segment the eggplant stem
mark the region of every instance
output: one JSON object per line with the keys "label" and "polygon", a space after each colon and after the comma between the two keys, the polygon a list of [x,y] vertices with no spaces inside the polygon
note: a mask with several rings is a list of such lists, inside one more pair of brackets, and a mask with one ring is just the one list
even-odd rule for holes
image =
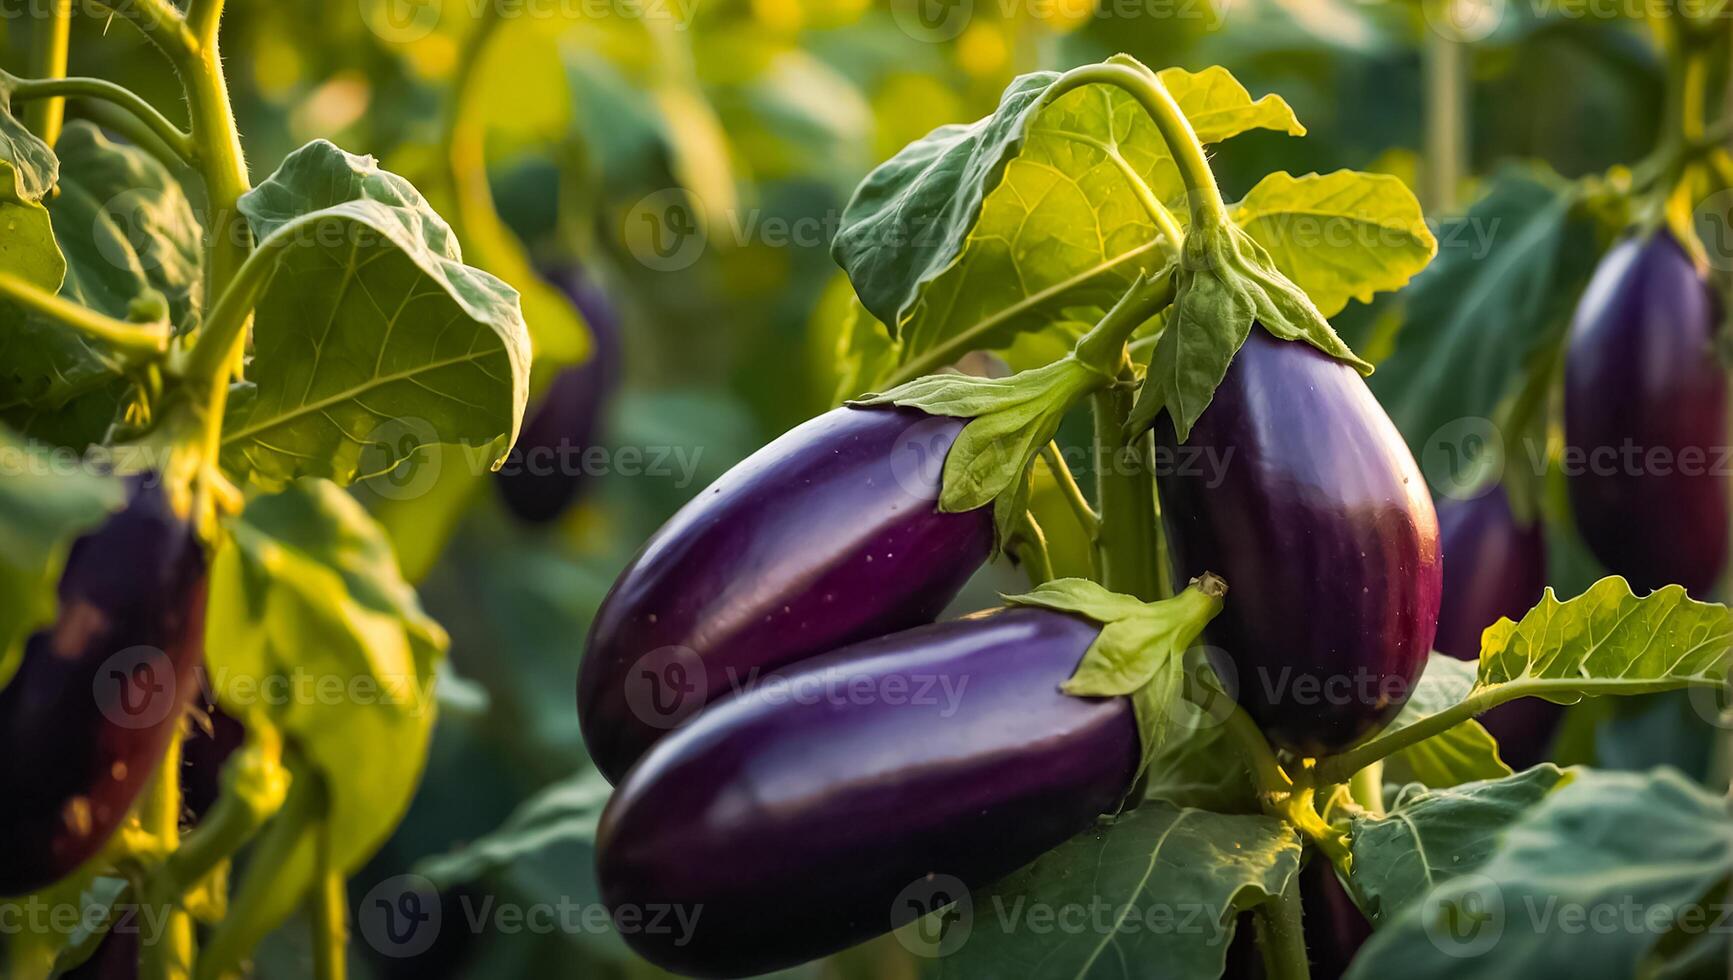
{"label": "eggplant stem", "polygon": [[1254,909],[1254,922],[1258,947],[1262,956],[1265,976],[1270,980],[1310,980],[1309,956],[1304,939],[1301,901],[1299,893],[1299,875],[1296,871],[1279,894],[1272,896]]}
{"label": "eggplant stem", "polygon": [[1093,543],[1100,530],[1100,518],[1088,502],[1055,441],[1051,440],[1041,449],[1041,457],[1082,529]]}
{"label": "eggplant stem", "polygon": [[1046,536],[1032,512],[1024,511],[1017,533],[1019,542],[1017,553],[1033,586],[1039,586],[1055,578]]}

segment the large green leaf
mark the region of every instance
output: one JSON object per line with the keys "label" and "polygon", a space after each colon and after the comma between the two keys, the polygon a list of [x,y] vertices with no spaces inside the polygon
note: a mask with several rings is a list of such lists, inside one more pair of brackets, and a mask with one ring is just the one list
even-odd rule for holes
{"label": "large green leaf", "polygon": [[52,621],[57,611],[56,587],[68,548],[77,535],[95,525],[123,502],[124,490],[119,480],[98,475],[89,467],[64,465],[65,461],[34,451],[0,428],[0,454],[7,462],[7,473],[0,481],[0,688],[10,679],[21,657],[24,641],[32,631]]}
{"label": "large green leaf", "polygon": [[57,180],[59,163],[51,149],[8,112],[4,98],[0,96],[0,225],[6,232],[0,239],[0,271],[10,272],[44,289],[57,290],[65,272],[65,263],[55,242],[50,220],[42,200]]}
{"label": "large green leaf", "polygon": [[937,975],[948,980],[1022,977],[1037,980],[1096,978],[1180,980],[1221,976],[1237,913],[1284,889],[1300,865],[1301,841],[1287,823],[1265,816],[1226,815],[1150,802],[1112,822],[1082,834],[971,899],[967,938],[937,963]]}
{"label": "large green leaf", "polygon": [[[1043,106],[1041,100],[1059,74],[1043,72],[1018,77],[1006,90],[995,114],[970,125],[941,127],[868,175],[846,210],[832,249],[870,312],[893,329],[905,361],[940,348],[957,353],[1008,346],[1018,332],[1038,328],[1064,307],[1109,307],[1141,273],[1158,268],[1172,252],[1162,246],[1144,194],[1169,208],[1184,222],[1184,187],[1151,118],[1130,96],[1114,86],[1089,85]],[[1195,74],[1172,68],[1158,73],[1203,140],[1212,143],[1255,127],[1304,133],[1285,103],[1273,95],[1255,101],[1219,66]]]}
{"label": "large green leaf", "polygon": [[1349,971],[1350,979],[1400,976],[1408,980],[1435,978],[1628,977],[1678,975],[1683,959],[1695,964],[1699,976],[1724,976],[1730,948],[1726,913],[1733,868],[1733,827],[1724,800],[1697,787],[1670,769],[1642,775],[1577,770],[1570,784],[1550,795],[1507,831],[1495,853],[1475,872],[1443,883],[1374,934]]}
{"label": "large green leaf", "polygon": [[497,464],[515,439],[527,396],[531,348],[515,290],[487,273],[464,265],[452,231],[407,181],[324,141],[313,141],[290,155],[271,177],[242,197],[240,207],[276,263],[255,315],[255,356],[247,384],[236,387],[225,419],[222,460],[231,471],[272,489],[301,476],[322,476],[344,484],[390,470],[425,445],[442,443],[474,448],[476,459]]}
{"label": "large green leaf", "polygon": [[[1512,771],[1499,755],[1496,741],[1478,721],[1469,719],[1440,734],[1403,749],[1385,759],[1385,778],[1398,783],[1417,783],[1437,789],[1480,780],[1495,779],[1510,775]],[[1476,668],[1472,663],[1434,652],[1407,703],[1385,731],[1394,732],[1465,699],[1475,686]]]}
{"label": "large green leaf", "polygon": [[1395,176],[1343,171],[1295,177],[1283,171],[1267,175],[1232,210],[1232,218],[1269,252],[1279,269],[1305,291],[1324,316],[1335,316],[1352,299],[1370,303],[1375,292],[1399,289],[1424,268],[1436,252],[1436,242],[1410,189]]}
{"label": "large green leaf", "polygon": [[1484,197],[1472,205],[1465,216],[1443,222],[1438,231],[1438,256],[1403,294],[1404,311],[1393,351],[1368,382],[1419,457],[1444,426],[1458,419],[1492,416],[1533,350],[1565,312],[1593,258],[1593,232],[1571,221],[1573,194],[1556,183],[1513,168],[1498,174]]}
{"label": "large green leaf", "polygon": [[[152,289],[168,300],[170,319],[178,333],[196,326],[202,279],[203,231],[178,181],[152,156],[136,147],[114,142],[93,125],[80,121],[69,124],[59,137],[59,193],[47,204],[57,242],[65,257],[65,276],[43,286],[59,290],[60,295],[113,317],[126,318],[130,302]],[[80,447],[101,439],[132,390],[118,359],[101,344],[44,317],[0,305],[0,417],[23,433],[46,441]]]}
{"label": "large green leaf", "polygon": [[1491,855],[1502,832],[1571,777],[1553,765],[1542,765],[1516,775],[1433,790],[1415,783],[1402,786],[1386,816],[1355,819],[1350,832],[1353,884],[1374,924],[1380,927],[1436,886],[1455,877],[1476,871]]}
{"label": "large green leaf", "polygon": [[[358,867],[388,835],[407,807],[418,780],[435,717],[434,678],[447,643],[443,630],[423,613],[415,593],[400,577],[389,541],[357,502],[327,480],[302,480],[281,493],[252,500],[215,557],[210,579],[206,656],[209,679],[219,704],[231,715],[276,726],[324,782],[333,861],[346,871]],[[284,870],[280,890],[286,915],[314,872],[308,853]]]}
{"label": "large green leaf", "polygon": [[454,851],[423,860],[416,868],[442,889],[474,881],[535,857],[548,849],[568,842],[592,850],[599,817],[612,789],[595,770],[589,770],[550,786],[524,802],[500,827]]}

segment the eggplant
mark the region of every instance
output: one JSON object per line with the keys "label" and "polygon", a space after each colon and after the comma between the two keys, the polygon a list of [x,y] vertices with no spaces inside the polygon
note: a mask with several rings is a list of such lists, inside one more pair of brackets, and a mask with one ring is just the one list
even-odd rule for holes
{"label": "eggplant", "polygon": [[545,273],[546,278],[562,292],[583,317],[591,332],[592,348],[587,361],[562,370],[552,380],[524,421],[517,442],[495,475],[495,484],[506,507],[521,520],[534,524],[551,522],[579,499],[588,484],[583,458],[598,442],[606,408],[620,384],[622,356],[619,317],[608,299],[579,266],[574,265]]}
{"label": "eggplant", "polygon": [[[1441,547],[1446,562],[1435,649],[1461,660],[1478,661],[1483,631],[1502,617],[1519,619],[1540,600],[1545,586],[1545,541],[1538,521],[1523,525],[1515,519],[1504,487],[1500,484],[1469,500],[1445,500],[1437,507]],[[1493,708],[1479,718],[1499,742],[1501,755],[1518,770],[1543,762],[1564,708],[1537,698],[1525,698]]]}
{"label": "eggplant", "polygon": [[938,513],[941,461],[966,420],[930,416],[913,409],[843,407],[809,420],[758,451],[688,503],[651,538],[618,578],[594,617],[576,688],[581,731],[598,770],[615,784],[651,744],[702,706],[764,673],[851,643],[933,621],[989,555],[994,533],[990,507],[964,513]]}
{"label": "eggplant", "polygon": [[1700,597],[1715,584],[1726,564],[1729,530],[1727,379],[1714,346],[1720,311],[1710,284],[1677,241],[1664,231],[1620,241],[1601,261],[1575,312],[1567,343],[1564,386],[1565,448],[1562,463],[1569,498],[1584,542],[1599,561],[1642,593],[1676,582]]}
{"label": "eggplant", "polygon": [[1318,980],[1337,980],[1345,975],[1354,957],[1373,931],[1370,921],[1356,905],[1329,862],[1320,855],[1314,855],[1301,872],[1302,926],[1311,961],[1311,975]]}
{"label": "eggplant", "polygon": [[214,700],[208,696],[203,699],[201,722],[190,726],[183,740],[181,789],[183,805],[189,812],[195,824],[201,821],[218,800],[222,787],[221,777],[223,767],[229,757],[243,745],[246,733],[242,723],[221,710]]}
{"label": "eggplant", "polygon": [[768,972],[828,954],[914,920],[963,888],[987,885],[1090,826],[1121,803],[1134,779],[1142,752],[1129,698],[1075,698],[1060,692],[1100,629],[1090,620],[1044,609],[1011,608],[880,637],[802,664],[707,710],[651,750],[620,786],[601,815],[595,844],[601,893],[629,945],[657,966],[686,975],[732,977]]}
{"label": "eggplant", "polygon": [[206,558],[193,527],[173,510],[161,485],[152,477],[130,478],[126,505],[71,545],[58,584],[59,613],[53,625],[29,636],[19,668],[0,694],[0,744],[16,748],[0,759],[0,895],[13,896],[37,891],[67,875],[101,848],[124,817],[162,758],[196,689],[203,644]]}
{"label": "eggplant", "polygon": [[1225,652],[1241,704],[1273,742],[1305,757],[1341,751],[1387,724],[1404,704],[1431,648],[1442,588],[1437,519],[1424,482],[1404,440],[1356,371],[1305,343],[1281,341],[1256,325],[1182,448],[1166,413],[1156,420],[1158,484],[1176,582],[1214,570],[1234,586],[1221,612],[1204,632],[1205,642]]}

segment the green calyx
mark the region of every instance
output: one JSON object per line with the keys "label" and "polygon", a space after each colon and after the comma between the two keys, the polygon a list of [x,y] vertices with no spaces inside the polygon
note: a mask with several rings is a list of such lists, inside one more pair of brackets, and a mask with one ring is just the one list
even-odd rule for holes
{"label": "green calyx", "polygon": [[914,380],[881,394],[868,394],[847,403],[854,406],[893,405],[916,408],[934,415],[971,419],[949,449],[944,463],[939,511],[950,513],[967,512],[992,503],[1000,548],[1010,539],[1027,507],[1030,465],[1054,434],[1067,411],[1084,396],[1111,383],[1112,378],[1071,356],[1006,378],[986,378],[955,374],[931,375]]}
{"label": "green calyx", "polygon": [[1222,607],[1228,584],[1214,573],[1204,573],[1173,597],[1149,603],[1115,592],[1086,579],[1072,578],[1053,580],[1025,594],[1004,597],[1008,603],[1080,614],[1104,625],[1062,690],[1077,697],[1130,696],[1137,718],[1145,765],[1157,750],[1183,727],[1176,710],[1184,698],[1186,674],[1185,653]]}

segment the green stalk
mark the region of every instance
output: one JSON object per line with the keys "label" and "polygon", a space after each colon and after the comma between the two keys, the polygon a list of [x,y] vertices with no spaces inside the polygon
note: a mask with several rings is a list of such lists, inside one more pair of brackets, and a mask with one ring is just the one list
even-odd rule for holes
{"label": "green stalk", "polygon": [[135,323],[111,317],[47,291],[12,273],[0,271],[0,296],[88,336],[117,351],[129,363],[142,363],[166,353],[169,343],[169,333],[166,324]]}
{"label": "green stalk", "polygon": [[313,932],[314,980],[347,980],[346,951],[348,939],[347,902],[344,876],[329,865],[331,849],[330,820],[325,820],[319,834],[319,874],[313,890],[310,913],[311,925]]}
{"label": "green stalk", "polygon": [[[143,980],[184,980],[191,976],[195,954],[192,918],[181,908],[169,907],[161,934],[142,936],[139,977]],[[145,830],[157,837],[167,851],[173,852],[179,844],[181,737],[178,731],[173,737],[154,777],[138,808],[138,816]]]}
{"label": "green stalk", "polygon": [[1074,475],[1065,461],[1056,442],[1050,440],[1041,452],[1042,459],[1081,528],[1092,541],[1099,534],[1100,519],[1086,498]]}
{"label": "green stalk", "polygon": [[1133,392],[1128,384],[1116,384],[1092,395],[1097,495],[1101,517],[1096,542],[1098,563],[1104,586],[1149,602],[1161,598],[1159,577],[1155,565],[1156,528],[1153,504],[1154,482],[1135,445],[1126,443],[1122,426],[1132,406]]}
{"label": "green stalk", "polygon": [[1303,934],[1301,901],[1299,893],[1299,877],[1296,872],[1280,894],[1272,897],[1254,910],[1254,922],[1267,980],[1309,980],[1309,958]]}
{"label": "green stalk", "polygon": [[131,90],[105,79],[84,77],[48,77],[22,78],[0,71],[0,88],[8,91],[15,102],[30,102],[27,111],[50,105],[61,106],[63,98],[71,97],[96,100],[115,106],[137,118],[154,136],[171,149],[182,162],[191,163],[194,151],[191,136],[178,127],[153,106]]}
{"label": "green stalk", "polygon": [[1455,201],[1456,191],[1466,167],[1466,78],[1467,44],[1433,30],[1428,36],[1424,51],[1426,166],[1424,192],[1426,213],[1450,210]]}
{"label": "green stalk", "polygon": [[[46,80],[66,75],[68,58],[71,0],[53,0],[47,18],[37,24],[33,35],[29,63],[31,74]],[[56,143],[64,121],[64,101],[56,97],[49,97],[25,107],[23,123],[51,147]]]}
{"label": "green stalk", "polygon": [[1055,578],[1046,535],[1032,512],[1025,511],[1017,532],[1021,540],[1017,555],[1025,567],[1026,574],[1033,586],[1039,586]]}

